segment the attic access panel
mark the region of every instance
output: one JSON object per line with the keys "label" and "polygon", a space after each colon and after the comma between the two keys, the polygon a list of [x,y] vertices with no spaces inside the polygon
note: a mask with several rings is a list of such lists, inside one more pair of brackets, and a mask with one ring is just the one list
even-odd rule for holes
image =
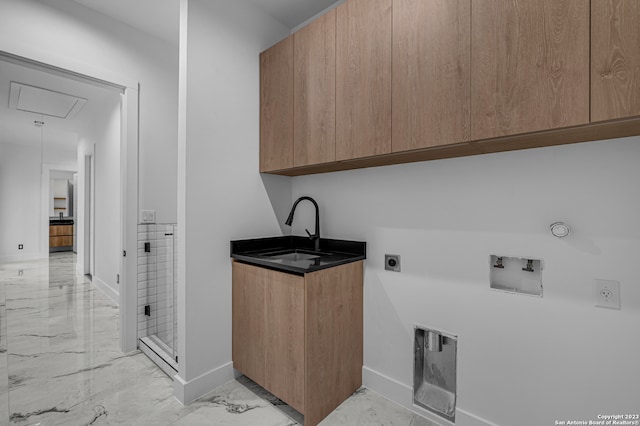
{"label": "attic access panel", "polygon": [[65,119],[70,118],[77,114],[88,100],[76,96],[38,87],[12,81],[10,84],[10,91],[9,104],[10,108],[20,111],[28,112]]}

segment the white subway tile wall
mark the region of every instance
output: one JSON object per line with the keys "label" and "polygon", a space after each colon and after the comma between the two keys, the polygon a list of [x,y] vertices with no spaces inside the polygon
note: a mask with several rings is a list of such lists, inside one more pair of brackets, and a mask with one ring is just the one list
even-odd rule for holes
{"label": "white subway tile wall", "polygon": [[[175,313],[175,287],[177,259],[176,242],[176,224],[138,224],[138,338],[154,335],[172,351],[170,355],[175,356],[177,321]],[[145,316],[145,305],[150,307],[150,316]],[[145,243],[149,243],[150,252],[145,252]]]}

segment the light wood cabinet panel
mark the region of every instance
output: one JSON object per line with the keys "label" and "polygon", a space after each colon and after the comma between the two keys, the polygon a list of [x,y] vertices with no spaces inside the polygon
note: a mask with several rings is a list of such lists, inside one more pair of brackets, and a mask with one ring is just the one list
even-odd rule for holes
{"label": "light wood cabinet panel", "polygon": [[261,386],[265,386],[265,360],[264,356],[265,332],[265,287],[268,283],[271,271],[256,268],[233,261],[232,272],[232,359],[235,368],[241,371]]}
{"label": "light wood cabinet panel", "polygon": [[315,426],[362,385],[363,345],[363,262],[359,261],[298,276],[233,261],[232,299],[232,330],[233,341],[232,352],[234,367],[303,414],[306,426]]}
{"label": "light wood cabinet panel", "polygon": [[472,139],[476,140],[556,128],[585,124],[589,122],[589,62],[589,0],[484,0],[474,2],[472,9],[472,38],[471,119]]}
{"label": "light wood cabinet panel", "polygon": [[640,0],[591,0],[591,121],[598,121],[616,119],[640,115]]}
{"label": "light wood cabinet panel", "polygon": [[293,37],[290,36],[272,47],[261,53],[260,58],[260,172],[274,171],[293,167]]}
{"label": "light wood cabinet panel", "polygon": [[306,398],[305,424],[317,424],[362,385],[363,345],[363,262],[356,262],[305,275],[305,305],[306,309],[305,320],[307,331],[305,338],[305,351],[307,355]]}
{"label": "light wood cabinet panel", "polygon": [[336,52],[335,44],[336,24],[336,13],[335,8],[294,34],[294,166],[296,167],[330,162],[335,160],[336,99],[335,94]]}
{"label": "light wood cabinet panel", "polygon": [[336,161],[372,156],[391,152],[391,102],[392,0],[350,0],[337,7],[336,58]]}
{"label": "light wood cabinet panel", "polygon": [[69,247],[73,246],[73,237],[72,235],[70,236],[50,236],[49,241],[49,247]]}
{"label": "light wood cabinet panel", "polygon": [[392,147],[394,152],[444,145],[468,141],[470,137],[470,60],[471,0],[393,0],[393,70]]}
{"label": "light wood cabinet panel", "polygon": [[68,236],[73,235],[73,225],[52,225],[49,227],[50,233],[50,237],[55,236]]}
{"label": "light wood cabinet panel", "polygon": [[265,387],[281,399],[300,412],[304,412],[304,397],[305,393],[304,382],[305,353],[303,344],[305,333],[304,277],[275,272],[266,289],[266,321],[265,382]]}

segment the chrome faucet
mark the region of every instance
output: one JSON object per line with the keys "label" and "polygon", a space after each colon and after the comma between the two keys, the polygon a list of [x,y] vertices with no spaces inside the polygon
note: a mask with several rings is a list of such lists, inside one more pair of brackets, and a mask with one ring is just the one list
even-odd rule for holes
{"label": "chrome faucet", "polygon": [[305,200],[312,202],[315,207],[316,216],[315,219],[315,233],[312,235],[307,228],[305,230],[311,240],[314,241],[314,245],[315,251],[320,251],[320,236],[319,213],[319,208],[317,203],[312,197],[304,196],[297,199],[294,203],[291,210],[289,215],[285,223],[286,225],[291,226],[293,222],[294,213],[296,208],[300,201]]}

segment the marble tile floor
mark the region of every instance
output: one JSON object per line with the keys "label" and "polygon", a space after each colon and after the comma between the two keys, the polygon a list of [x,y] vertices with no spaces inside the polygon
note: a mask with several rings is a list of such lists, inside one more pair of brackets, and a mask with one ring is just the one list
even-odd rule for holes
{"label": "marble tile floor", "polygon": [[[75,272],[75,256],[71,253],[55,253],[47,260],[28,261],[0,264],[0,425],[164,425],[295,426],[301,423],[300,415],[272,396],[267,395],[248,379],[242,377],[215,390],[188,406],[183,406],[174,398],[171,380],[141,352],[122,354],[119,350],[119,319],[117,306],[85,277]],[[322,426],[347,425],[434,426],[434,424],[366,389],[360,389],[322,422]]]}

